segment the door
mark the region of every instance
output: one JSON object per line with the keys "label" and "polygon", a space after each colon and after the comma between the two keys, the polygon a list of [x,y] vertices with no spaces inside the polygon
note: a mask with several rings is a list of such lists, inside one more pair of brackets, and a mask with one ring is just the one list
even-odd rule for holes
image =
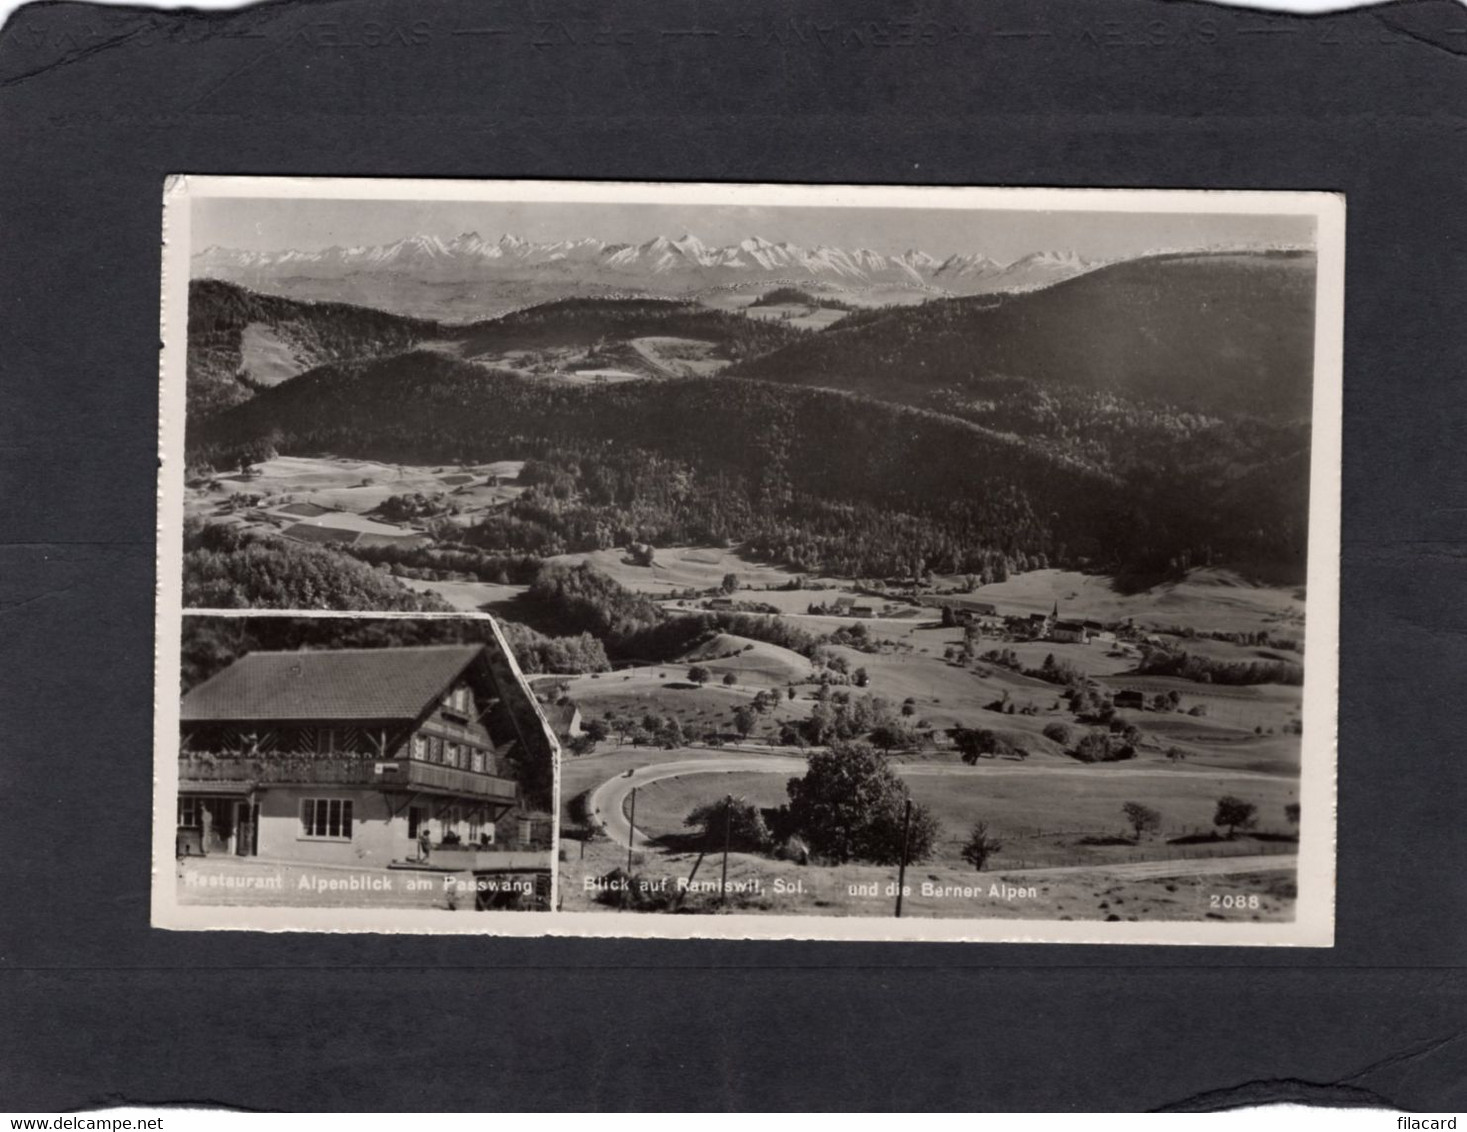
{"label": "door", "polygon": [[258,851],[258,833],[259,807],[258,803],[238,802],[236,812],[235,854],[239,856],[255,856]]}
{"label": "door", "polygon": [[231,840],[235,823],[235,801],[216,797],[201,800],[201,817],[203,829],[203,842],[205,854],[227,854],[231,852]]}

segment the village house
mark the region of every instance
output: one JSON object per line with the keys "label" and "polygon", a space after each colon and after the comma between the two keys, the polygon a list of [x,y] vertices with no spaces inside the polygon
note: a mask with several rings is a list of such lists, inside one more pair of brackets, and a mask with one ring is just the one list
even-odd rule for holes
{"label": "village house", "polygon": [[430,857],[440,847],[506,852],[548,849],[555,744],[528,688],[505,650],[482,644],[251,652],[239,658],[182,696],[176,838],[180,855],[225,854],[312,864],[386,865],[419,860],[425,839]]}
{"label": "village house", "polygon": [[579,707],[567,698],[557,703],[541,704],[541,710],[549,727],[557,739],[568,741],[584,734],[583,719]]}

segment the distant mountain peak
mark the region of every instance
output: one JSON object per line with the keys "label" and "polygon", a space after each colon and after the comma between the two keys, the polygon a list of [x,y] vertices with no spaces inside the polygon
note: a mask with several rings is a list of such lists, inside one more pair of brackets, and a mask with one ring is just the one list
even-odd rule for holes
{"label": "distant mountain peak", "polygon": [[590,236],[536,242],[507,232],[490,242],[473,229],[448,237],[423,232],[376,246],[333,247],[323,250],[247,251],[212,245],[193,256],[197,273],[266,288],[274,275],[331,279],[359,272],[385,271],[414,275],[428,282],[492,282],[495,278],[558,279],[617,289],[644,287],[663,293],[685,293],[707,287],[767,282],[822,282],[844,287],[912,286],[955,294],[1034,289],[1097,267],[1069,250],[1039,250],[1005,265],[983,252],[953,253],[942,258],[915,247],[893,254],[862,246],[844,248],[821,242],[804,245],[754,234],[724,245],[711,245],[691,231],[673,238],[661,233],[639,243],[609,243]]}

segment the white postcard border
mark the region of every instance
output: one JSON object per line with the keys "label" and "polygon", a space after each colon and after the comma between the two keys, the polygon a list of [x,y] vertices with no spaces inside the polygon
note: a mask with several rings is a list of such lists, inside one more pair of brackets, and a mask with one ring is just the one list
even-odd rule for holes
{"label": "white postcard border", "polygon": [[[1345,202],[1340,194],[1217,189],[1166,190],[666,183],[583,181],[488,181],[304,177],[246,177],[181,174],[168,178],[163,194],[154,733],[154,794],[151,923],[166,929],[461,934],[549,937],[1145,944],[1196,946],[1333,946],[1335,932],[1337,714]],[[552,911],[455,913],[415,910],[184,906],[175,899],[173,817],[177,785],[178,673],[182,619],[183,466],[186,394],[187,307],[191,249],[190,205],[197,198],[283,198],[354,200],[580,202],[1049,211],[1300,215],[1316,218],[1317,280],[1300,792],[1301,810],[1296,916],[1292,922],[1251,924],[1205,921],[1125,922],[846,917],[729,914],[688,916],[630,912],[568,913],[555,910],[559,902],[559,759],[555,775],[556,826],[552,852]],[[489,619],[488,615],[299,610],[197,610],[188,615]]]}

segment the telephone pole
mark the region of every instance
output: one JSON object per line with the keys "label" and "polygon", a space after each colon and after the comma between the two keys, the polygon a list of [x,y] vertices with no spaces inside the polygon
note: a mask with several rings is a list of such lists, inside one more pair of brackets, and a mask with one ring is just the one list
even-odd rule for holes
{"label": "telephone pole", "polygon": [[632,875],[633,863],[633,852],[635,840],[635,813],[637,788],[633,787],[631,791],[630,802],[629,829],[627,865],[628,878]]}
{"label": "telephone pole", "polygon": [[896,897],[895,914],[896,918],[900,918],[902,914],[903,896],[905,885],[905,874],[907,863],[909,833],[912,803],[909,797],[905,802],[903,824],[902,840],[899,869],[898,888]]}
{"label": "telephone pole", "polygon": [[730,844],[731,806],[732,795],[726,795],[725,804],[725,815],[724,844],[722,866],[721,891],[721,903],[725,908],[727,904],[727,884],[728,856]]}

